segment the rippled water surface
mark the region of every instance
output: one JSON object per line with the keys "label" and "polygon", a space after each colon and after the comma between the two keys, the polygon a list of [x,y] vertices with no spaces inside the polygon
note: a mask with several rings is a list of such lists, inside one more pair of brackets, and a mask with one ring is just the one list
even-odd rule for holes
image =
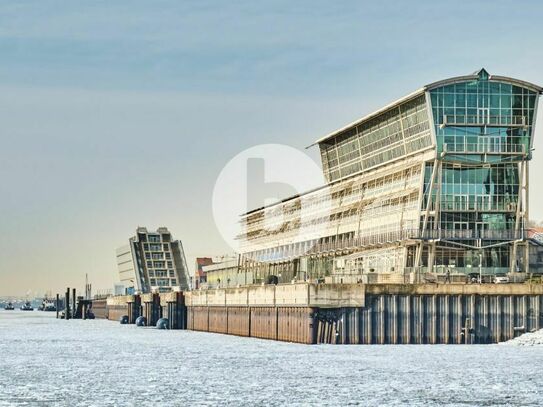
{"label": "rippled water surface", "polygon": [[167,331],[123,325],[108,321],[55,320],[54,315],[37,311],[29,312],[0,310],[0,406],[23,405],[97,406],[148,405],[178,406],[211,405],[335,405],[474,405],[543,405],[543,346],[522,347],[497,345],[447,346],[388,345],[384,346],[310,346],[187,331]]}

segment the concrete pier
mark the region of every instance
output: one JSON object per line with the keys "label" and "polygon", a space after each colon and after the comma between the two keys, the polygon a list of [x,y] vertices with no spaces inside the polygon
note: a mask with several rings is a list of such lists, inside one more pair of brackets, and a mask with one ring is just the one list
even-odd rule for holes
{"label": "concrete pier", "polygon": [[122,296],[108,297],[106,301],[106,309],[105,317],[110,320],[119,321],[121,317],[125,315],[129,316],[129,309],[135,301],[135,296],[131,295]]}
{"label": "concrete pier", "polygon": [[92,300],[92,309],[94,314],[96,318],[103,319],[107,319],[108,317],[108,310],[107,299],[96,299]]}

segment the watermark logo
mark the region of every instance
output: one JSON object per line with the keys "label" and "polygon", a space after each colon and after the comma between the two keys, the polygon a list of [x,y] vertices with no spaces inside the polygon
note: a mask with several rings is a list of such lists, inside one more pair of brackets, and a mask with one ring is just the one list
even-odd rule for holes
{"label": "watermark logo", "polygon": [[281,261],[289,255],[299,255],[312,249],[311,241],[323,235],[323,228],[327,228],[330,217],[330,196],[329,189],[325,184],[320,166],[304,152],[289,146],[277,144],[266,144],[252,147],[241,152],[229,161],[218,176],[213,193],[212,203],[214,220],[221,235],[233,250],[257,261]]}

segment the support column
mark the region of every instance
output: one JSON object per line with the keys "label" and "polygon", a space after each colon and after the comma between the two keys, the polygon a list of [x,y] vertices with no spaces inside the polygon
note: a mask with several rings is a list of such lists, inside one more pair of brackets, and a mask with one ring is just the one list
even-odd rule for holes
{"label": "support column", "polygon": [[436,246],[436,242],[434,241],[430,243],[429,248],[428,267],[428,273],[433,273],[434,269],[435,256]]}
{"label": "support column", "polygon": [[[529,164],[530,163],[526,162],[525,174],[524,193],[525,199],[524,216],[523,229],[527,229],[527,225],[529,220],[529,187],[528,189],[529,183]],[[525,241],[524,256],[525,273],[530,273],[529,266],[529,249],[530,245],[529,242],[524,234],[524,230],[523,231],[523,240]]]}
{"label": "support column", "polygon": [[65,294],[65,319],[68,320],[70,319],[70,290],[68,287]]}
{"label": "support column", "polygon": [[72,318],[76,317],[76,290],[74,287],[72,290],[72,312],[71,316]]}

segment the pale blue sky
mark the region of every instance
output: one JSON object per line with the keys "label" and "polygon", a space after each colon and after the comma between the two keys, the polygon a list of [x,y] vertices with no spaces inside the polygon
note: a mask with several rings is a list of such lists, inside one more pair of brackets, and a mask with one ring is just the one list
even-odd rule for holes
{"label": "pale blue sky", "polygon": [[[336,2],[314,1],[309,2],[51,1],[0,1],[0,295],[31,291],[60,290],[62,286],[81,286],[88,272],[96,288],[110,288],[116,277],[114,248],[125,242],[138,225],[169,227],[183,241],[191,268],[195,256],[221,254],[229,250],[214,227],[211,212],[211,195],[215,179],[227,160],[243,149],[259,143],[285,143],[301,149],[323,135],[430,82],[486,68],[489,72],[543,84],[541,65],[543,3],[536,1],[500,1]],[[532,168],[532,217],[543,220],[543,185],[538,192],[537,174],[543,170],[543,159],[536,150]]]}

